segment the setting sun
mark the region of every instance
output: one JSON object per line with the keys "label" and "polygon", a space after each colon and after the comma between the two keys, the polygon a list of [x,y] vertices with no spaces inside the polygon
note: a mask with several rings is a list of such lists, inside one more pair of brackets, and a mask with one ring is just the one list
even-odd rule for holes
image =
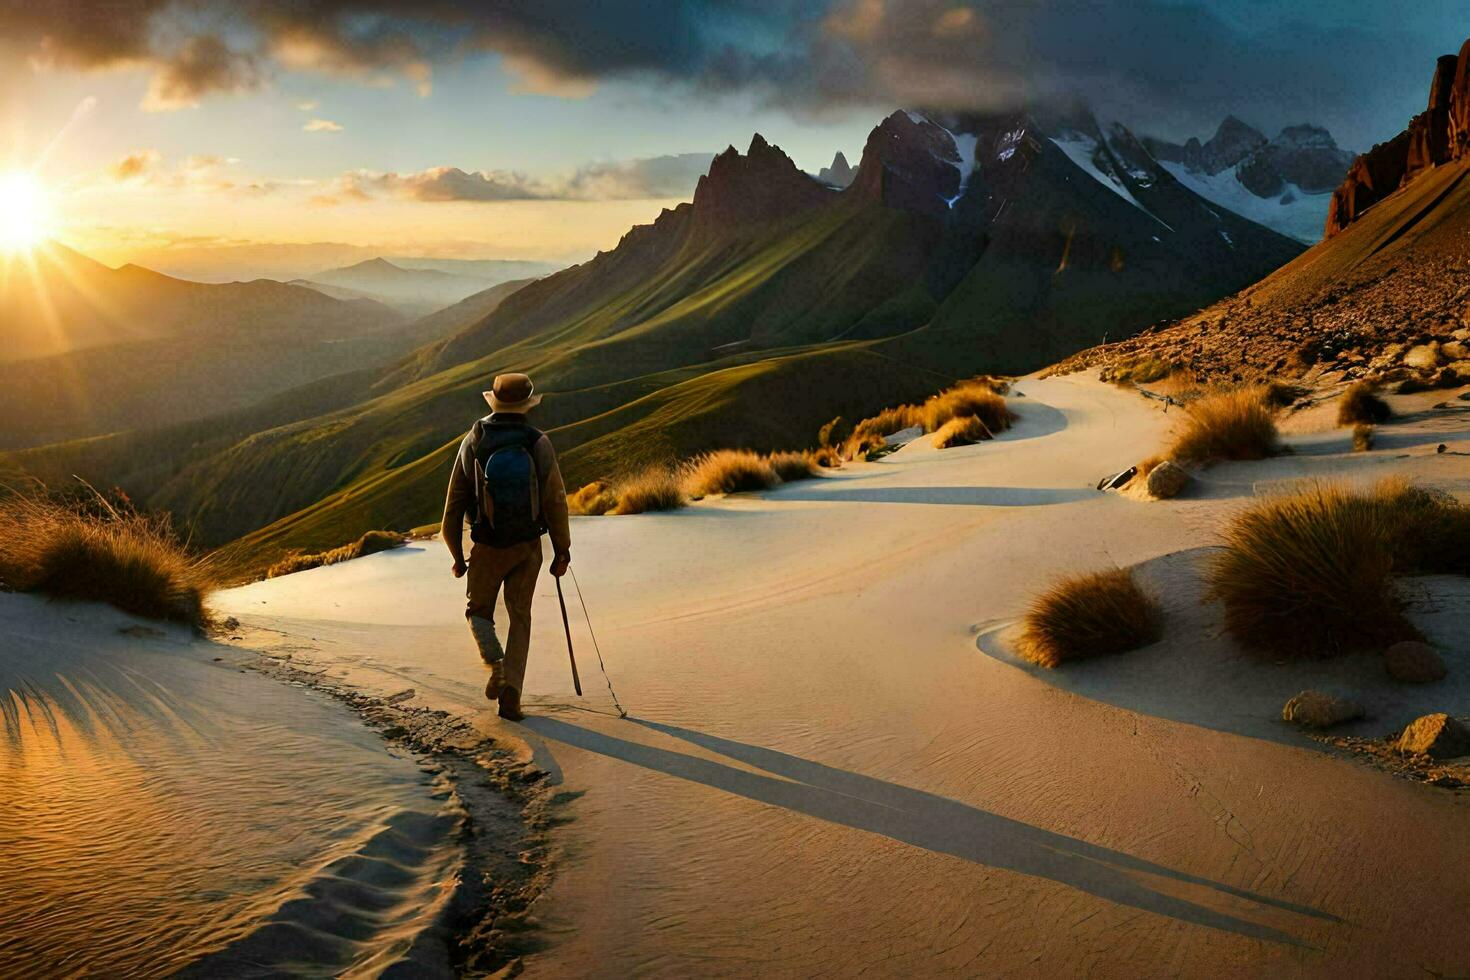
{"label": "setting sun", "polygon": [[0,249],[11,251],[29,249],[40,243],[48,234],[49,208],[45,189],[32,173],[22,171],[0,175]]}

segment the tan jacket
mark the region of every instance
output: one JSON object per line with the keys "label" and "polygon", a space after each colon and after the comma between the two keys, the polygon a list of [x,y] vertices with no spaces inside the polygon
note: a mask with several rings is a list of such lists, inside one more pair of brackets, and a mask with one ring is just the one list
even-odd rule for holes
{"label": "tan jacket", "polygon": [[[549,438],[543,434],[532,448],[532,456],[536,466],[541,494],[541,511],[548,528],[554,550],[558,554],[570,554],[569,518],[564,485],[555,451]],[[476,490],[470,468],[465,461],[473,459],[472,432],[466,434],[453,463],[441,526],[442,537],[455,560],[463,560],[463,533],[466,514],[474,507]]]}

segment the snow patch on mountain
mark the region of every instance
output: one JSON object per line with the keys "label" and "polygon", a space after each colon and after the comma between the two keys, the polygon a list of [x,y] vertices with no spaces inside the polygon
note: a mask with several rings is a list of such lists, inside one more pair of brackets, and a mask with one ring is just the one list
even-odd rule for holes
{"label": "snow patch on mountain", "polygon": [[1253,193],[1240,182],[1233,167],[1212,175],[1190,171],[1183,163],[1161,162],[1162,166],[1191,191],[1220,206],[1250,220],[1274,229],[1304,243],[1314,244],[1321,239],[1332,193],[1308,194],[1291,184],[1279,197],[1263,198]]}
{"label": "snow patch on mountain", "polygon": [[1070,134],[1064,139],[1052,138],[1051,142],[1064,152],[1073,163],[1104,186],[1132,205],[1150,216],[1154,217],[1134,196],[1128,188],[1114,172],[1101,170],[1095,161],[1098,145],[1095,139],[1077,134]]}

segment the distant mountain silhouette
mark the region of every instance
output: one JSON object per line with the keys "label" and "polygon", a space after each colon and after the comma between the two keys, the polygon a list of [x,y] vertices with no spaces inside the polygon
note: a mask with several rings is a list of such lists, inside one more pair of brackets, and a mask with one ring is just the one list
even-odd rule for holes
{"label": "distant mountain silhouette", "polygon": [[489,311],[515,287],[492,286],[490,298],[468,298],[460,313],[416,324],[379,303],[363,299],[337,300],[314,290],[268,280],[208,285],[178,280],[131,264],[114,270],[63,246],[52,244],[0,267],[0,309],[4,310],[6,344],[0,348],[0,448],[15,448],[139,427],[157,426],[243,407],[271,395],[336,374],[385,364]]}
{"label": "distant mountain silhouette", "polygon": [[405,268],[379,257],[341,268],[322,271],[294,282],[342,298],[358,297],[372,299],[390,306],[407,315],[420,316],[451,305],[495,284],[479,276],[461,275],[430,268]]}

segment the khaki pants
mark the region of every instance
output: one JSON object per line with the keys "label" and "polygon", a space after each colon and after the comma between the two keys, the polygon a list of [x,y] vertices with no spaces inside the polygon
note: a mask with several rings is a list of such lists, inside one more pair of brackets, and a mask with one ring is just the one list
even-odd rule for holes
{"label": "khaki pants", "polygon": [[503,586],[510,621],[504,654],[504,684],[522,692],[530,640],[531,612],[536,583],[542,566],[541,543],[538,539],[504,548],[496,548],[477,542],[472,546],[466,579],[467,617],[476,617],[493,625],[496,600]]}

